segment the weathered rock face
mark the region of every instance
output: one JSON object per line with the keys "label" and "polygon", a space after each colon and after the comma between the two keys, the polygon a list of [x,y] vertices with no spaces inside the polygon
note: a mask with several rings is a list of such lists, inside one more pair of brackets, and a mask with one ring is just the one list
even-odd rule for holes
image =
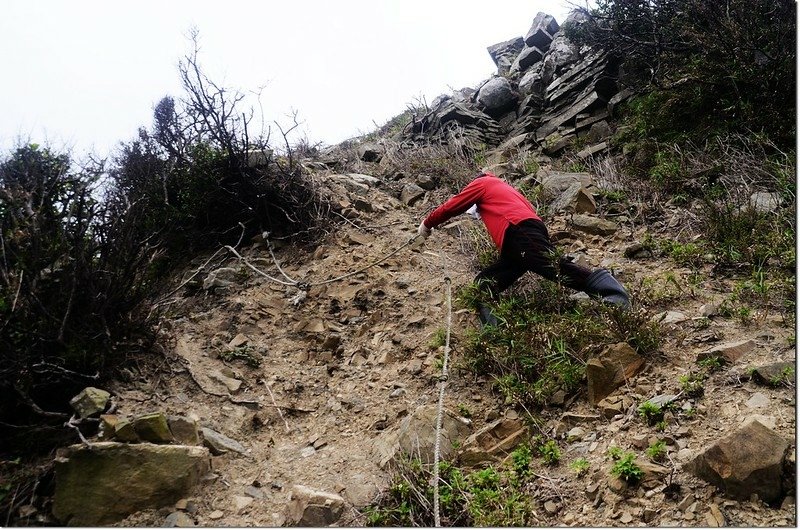
{"label": "weathered rock face", "polygon": [[781,499],[783,464],[789,442],[754,418],[738,430],[707,448],[687,465],[694,474],[724,490],[728,496],[738,499],[748,499],[752,494],[756,494],[765,502],[772,503]]}
{"label": "weathered rock face", "polygon": [[521,443],[529,436],[529,431],[520,420],[512,419],[500,419],[488,425],[476,433],[467,438],[460,453],[460,461],[466,465],[476,465],[488,461],[495,461],[500,460]]}
{"label": "weathered rock face", "polygon": [[113,442],[98,442],[89,447],[75,445],[66,449],[57,457],[55,466],[56,484],[53,506],[53,515],[63,524],[71,526],[103,526],[119,520],[136,511],[170,504],[185,496],[210,469],[210,455],[205,448],[193,446],[157,445],[146,443],[131,445]]}
{"label": "weathered rock face", "polygon": [[594,235],[599,235],[606,236],[613,235],[618,230],[618,226],[615,222],[583,214],[579,214],[572,217],[573,226],[578,230],[582,232]]}

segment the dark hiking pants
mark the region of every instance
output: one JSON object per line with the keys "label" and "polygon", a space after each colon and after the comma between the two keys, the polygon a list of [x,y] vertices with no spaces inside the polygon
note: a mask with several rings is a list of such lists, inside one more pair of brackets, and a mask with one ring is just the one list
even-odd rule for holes
{"label": "dark hiking pants", "polygon": [[494,297],[506,289],[526,272],[531,271],[547,279],[577,290],[585,291],[588,277],[592,273],[589,268],[573,263],[566,258],[555,260],[555,249],[551,242],[545,224],[539,220],[528,219],[516,225],[510,225],[505,232],[503,247],[498,261],[477,275],[476,281]]}

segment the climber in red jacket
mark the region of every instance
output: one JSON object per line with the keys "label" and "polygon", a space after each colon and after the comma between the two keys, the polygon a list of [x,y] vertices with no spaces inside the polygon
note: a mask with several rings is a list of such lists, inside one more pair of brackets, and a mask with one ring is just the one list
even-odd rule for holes
{"label": "climber in red jacket", "polygon": [[[481,174],[456,195],[440,206],[424,219],[419,226],[418,233],[425,239],[431,234],[431,230],[453,217],[469,210],[472,205],[477,205],[477,211],[500,253],[499,261],[477,274],[476,281],[493,299],[527,271],[532,271],[546,278],[624,308],[629,308],[629,297],[623,286],[605,269],[591,270],[562,257],[556,264],[554,258],[555,249],[550,240],[546,227],[528,200],[514,188],[493,174],[486,172]],[[478,310],[483,325],[496,325],[497,321],[487,306],[481,305]]]}

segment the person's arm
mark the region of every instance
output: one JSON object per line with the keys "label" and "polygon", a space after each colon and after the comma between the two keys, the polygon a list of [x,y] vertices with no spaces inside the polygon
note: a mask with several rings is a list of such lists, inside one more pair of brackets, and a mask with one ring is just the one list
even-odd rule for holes
{"label": "person's arm", "polygon": [[472,205],[478,203],[484,192],[484,178],[490,177],[482,177],[474,180],[461,191],[440,206],[424,219],[422,223],[425,227],[430,229],[440,225],[455,216],[466,212]]}

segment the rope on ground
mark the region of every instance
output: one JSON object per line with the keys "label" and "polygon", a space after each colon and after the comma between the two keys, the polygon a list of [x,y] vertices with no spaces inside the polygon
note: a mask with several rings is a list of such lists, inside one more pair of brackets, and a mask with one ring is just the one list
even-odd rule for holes
{"label": "rope on ground", "polygon": [[445,389],[448,377],[448,365],[449,361],[452,314],[451,279],[447,273],[444,249],[442,249],[442,265],[444,277],[447,317],[446,315],[446,333],[442,369],[442,373],[439,379],[439,392],[436,422],[436,428],[434,454],[434,476],[433,480],[434,490],[434,513],[435,527],[441,527],[440,512],[439,487],[440,475],[439,477],[439,469],[441,433],[443,418]]}

